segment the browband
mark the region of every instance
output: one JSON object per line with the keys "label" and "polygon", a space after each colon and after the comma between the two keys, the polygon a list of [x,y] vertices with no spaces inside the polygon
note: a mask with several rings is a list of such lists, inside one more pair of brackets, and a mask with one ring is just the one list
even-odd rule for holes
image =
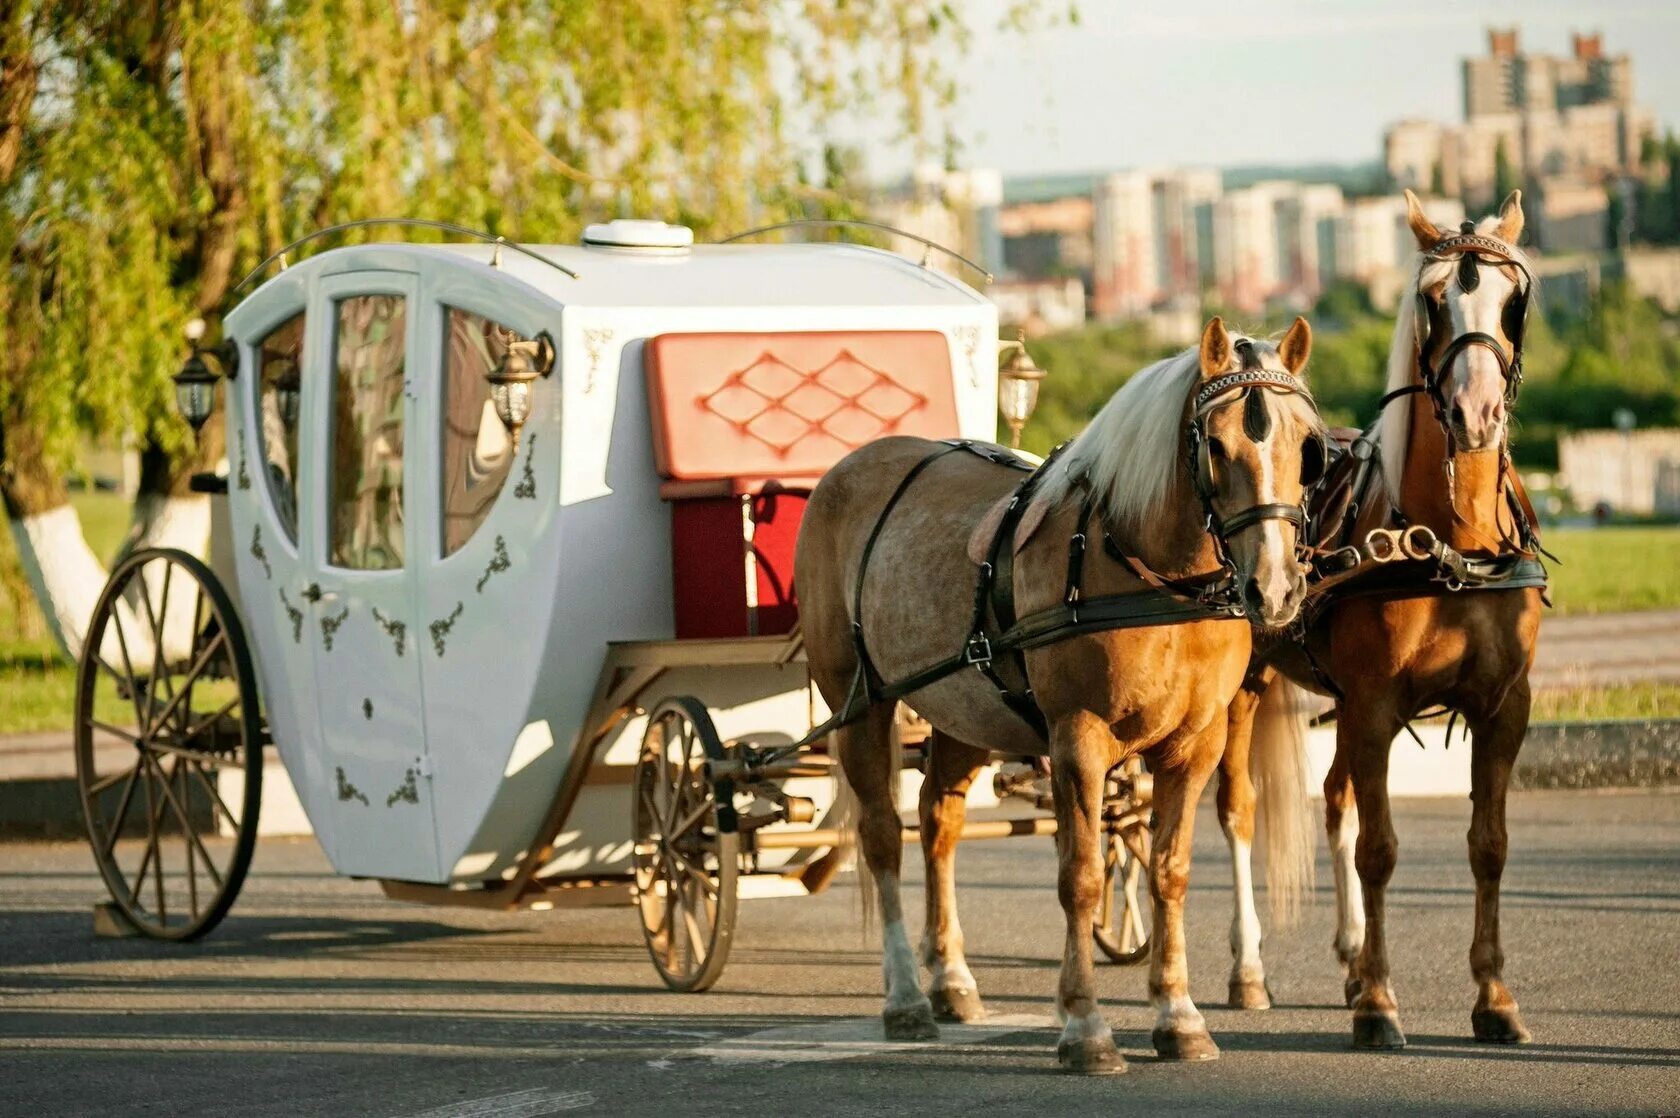
{"label": "browband", "polygon": [[1199,413],[1213,400],[1233,390],[1255,386],[1300,394],[1312,398],[1304,382],[1286,372],[1266,369],[1250,369],[1222,375],[1213,379],[1198,391],[1194,399],[1194,411]]}

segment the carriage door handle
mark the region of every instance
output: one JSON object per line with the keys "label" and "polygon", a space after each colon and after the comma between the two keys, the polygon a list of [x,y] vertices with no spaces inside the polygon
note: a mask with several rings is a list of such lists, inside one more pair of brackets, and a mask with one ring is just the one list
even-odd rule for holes
{"label": "carriage door handle", "polygon": [[324,591],[318,583],[311,583],[302,593],[303,598],[313,604],[317,604],[324,600],[331,602],[336,601],[339,596],[335,591]]}

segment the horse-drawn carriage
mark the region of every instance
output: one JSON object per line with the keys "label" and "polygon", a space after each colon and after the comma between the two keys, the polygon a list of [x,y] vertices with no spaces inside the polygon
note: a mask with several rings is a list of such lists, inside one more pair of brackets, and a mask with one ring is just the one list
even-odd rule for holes
{"label": "horse-drawn carriage", "polygon": [[[997,313],[977,292],[922,264],[876,249],[837,244],[693,245],[686,229],[641,221],[592,226],[580,246],[383,243],[328,250],[276,273],[226,316],[222,343],[197,353],[178,381],[184,413],[201,425],[221,380],[229,469],[196,485],[218,495],[210,563],[173,551],[138,551],[118,565],[93,617],[79,676],[75,748],[89,834],[119,920],[149,936],[190,940],[213,929],[239,893],[257,833],[265,754],[276,750],[332,867],[406,901],[507,908],[636,902],[654,965],[674,989],[705,989],[725,965],[738,899],[823,889],[849,855],[833,760],[822,741],[794,749],[826,712],[808,677],[792,588],[794,544],[810,488],[845,453],[886,433],[991,440],[997,427]],[[1120,962],[1142,959],[1147,940],[1148,777],[1134,761],[1109,782],[1107,884],[1096,938]],[[1002,763],[964,838],[1053,833],[1046,783],[1036,765]],[[908,779],[914,781],[916,725],[903,719]]]}

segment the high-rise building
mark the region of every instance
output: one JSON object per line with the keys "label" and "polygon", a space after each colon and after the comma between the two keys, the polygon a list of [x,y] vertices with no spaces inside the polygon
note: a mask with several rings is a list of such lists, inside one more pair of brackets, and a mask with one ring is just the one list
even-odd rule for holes
{"label": "high-rise building", "polygon": [[1134,317],[1147,311],[1161,298],[1154,226],[1154,192],[1148,172],[1128,171],[1106,175],[1096,186],[1093,201],[1093,273],[1092,310],[1099,319]]}

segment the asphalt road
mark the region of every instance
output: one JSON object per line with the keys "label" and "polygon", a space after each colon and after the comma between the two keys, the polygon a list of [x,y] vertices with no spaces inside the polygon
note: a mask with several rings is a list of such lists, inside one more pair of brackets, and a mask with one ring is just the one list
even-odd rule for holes
{"label": "asphalt road", "polygon": [[1259,1013],[1224,1010],[1228,864],[1210,812],[1200,818],[1190,911],[1192,987],[1224,1052],[1218,1063],[1187,1066],[1152,1059],[1142,968],[1103,968],[1101,987],[1131,1074],[1086,1080],[1057,1073],[1048,1018],[1062,931],[1047,840],[975,843],[961,854],[964,912],[973,965],[997,1025],[951,1030],[937,1043],[896,1048],[876,1044],[880,980],[875,943],[860,938],[855,891],[848,879],[823,897],[745,902],[730,968],[710,995],[665,993],[649,967],[628,909],[509,915],[405,907],[383,900],[373,885],[334,878],[310,840],[264,841],[239,907],[218,932],[197,946],[93,939],[88,908],[101,892],[87,851],[75,845],[0,845],[0,1114],[34,1117],[99,1114],[527,1118],[553,1113],[982,1115],[1088,1113],[1680,1114],[1680,794],[1533,792],[1513,796],[1505,908],[1507,974],[1537,1041],[1523,1048],[1482,1047],[1469,1041],[1470,878],[1463,845],[1469,805],[1460,801],[1400,801],[1401,862],[1390,897],[1395,983],[1411,1045],[1404,1053],[1353,1053],[1332,954],[1329,874],[1299,928],[1273,933],[1267,945],[1277,1009]]}

